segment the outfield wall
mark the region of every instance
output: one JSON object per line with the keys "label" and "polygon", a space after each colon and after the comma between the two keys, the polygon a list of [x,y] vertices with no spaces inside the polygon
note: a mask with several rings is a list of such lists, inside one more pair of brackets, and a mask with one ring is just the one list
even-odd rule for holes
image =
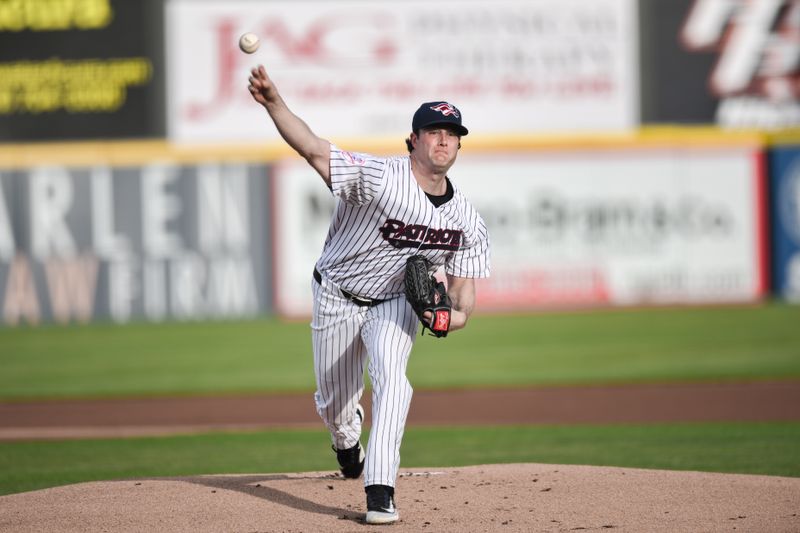
{"label": "outfield wall", "polygon": [[[3,324],[55,322],[227,319],[276,313],[286,317],[307,317],[310,311],[310,274],[326,233],[334,201],[313,171],[280,143],[234,148],[224,146],[178,147],[162,142],[96,143],[17,145],[0,147],[0,301]],[[524,310],[608,306],[757,302],[769,294],[769,256],[766,148],[769,139],[762,135],[686,128],[644,130],[634,135],[559,137],[469,138],[451,175],[485,217],[492,239],[493,277],[478,284],[479,306],[482,311]],[[372,153],[394,153],[395,140],[339,139],[337,144]]]}
{"label": "outfield wall", "polygon": [[[321,135],[350,150],[382,154],[404,152],[410,111],[422,102],[447,98],[458,104],[471,131],[452,176],[484,214],[493,238],[494,276],[479,283],[480,309],[501,311],[596,306],[753,302],[768,295],[772,277],[776,294],[793,301],[799,298],[796,155],[798,138],[761,133],[800,125],[800,94],[795,86],[798,17],[791,1],[757,2],[690,0],[498,0],[489,7],[478,1],[302,0],[85,0],[23,0],[0,3],[0,143],[0,151],[0,298],[2,323],[238,318],[276,313],[292,318],[309,315],[309,272],[325,237],[332,201],[311,171],[292,154],[246,88],[250,68],[264,63],[290,107]],[[247,30],[259,34],[262,45],[255,55],[240,53],[236,38]],[[664,124],[712,124],[741,129],[737,132],[700,127],[668,128]]]}

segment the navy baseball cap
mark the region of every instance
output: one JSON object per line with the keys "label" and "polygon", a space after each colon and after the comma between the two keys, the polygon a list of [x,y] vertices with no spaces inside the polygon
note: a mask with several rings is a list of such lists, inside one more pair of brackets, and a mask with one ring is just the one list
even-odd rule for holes
{"label": "navy baseball cap", "polygon": [[424,102],[415,113],[412,120],[412,131],[416,132],[423,128],[430,127],[436,125],[452,125],[460,136],[466,136],[468,133],[468,129],[462,125],[462,117],[461,113],[456,107],[446,101]]}

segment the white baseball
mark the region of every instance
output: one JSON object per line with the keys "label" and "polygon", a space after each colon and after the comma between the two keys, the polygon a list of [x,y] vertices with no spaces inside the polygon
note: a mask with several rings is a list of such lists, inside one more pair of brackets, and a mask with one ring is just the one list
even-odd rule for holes
{"label": "white baseball", "polygon": [[242,35],[239,40],[239,46],[242,51],[246,53],[251,54],[255,52],[259,48],[260,42],[258,36],[253,33],[249,32]]}

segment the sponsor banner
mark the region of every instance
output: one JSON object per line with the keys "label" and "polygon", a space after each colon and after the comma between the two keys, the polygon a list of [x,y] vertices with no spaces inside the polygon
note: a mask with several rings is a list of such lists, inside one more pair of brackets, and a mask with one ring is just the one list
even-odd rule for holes
{"label": "sponsor banner", "polygon": [[212,162],[190,166],[154,161],[140,166],[111,167],[100,164],[83,167],[47,166],[0,172],[0,324],[11,325],[56,322],[61,323],[112,320],[116,322],[242,318],[270,311],[268,248],[266,234],[267,179],[264,165]]}
{"label": "sponsor banner", "polygon": [[777,295],[791,302],[800,303],[800,147],[799,146],[771,149],[771,198],[773,258],[773,285]]}
{"label": "sponsor banner", "polygon": [[754,128],[771,129],[794,128],[800,126],[800,94],[796,80],[800,74],[800,41],[796,38],[800,30],[800,3],[795,0],[767,0],[753,1],[731,0],[641,0],[642,121],[646,123],[667,122],[714,122],[726,128]]}
{"label": "sponsor banner", "polygon": [[567,152],[460,162],[457,179],[486,220],[492,236],[493,274],[491,279],[479,282],[479,305],[491,309],[563,306],[716,303],[753,301],[765,293],[764,242],[761,205],[763,177],[758,153],[753,149],[734,148],[702,149],[677,148],[645,151]]}
{"label": "sponsor banner", "polygon": [[[449,174],[484,217],[490,232],[492,247],[492,277],[478,282],[478,308],[483,311],[498,311],[587,306],[754,302],[765,294],[766,288],[762,166],[760,153],[754,148],[736,147],[694,149],[677,147],[668,149],[583,151],[577,150],[497,155],[462,155]],[[292,160],[276,171],[276,310],[285,316],[304,316],[311,313],[311,270],[321,251],[333,205],[332,196],[306,163]]]}
{"label": "sponsor banner", "polygon": [[164,136],[163,25],[163,8],[161,0],[84,0],[80,1],[54,0],[19,0],[0,2],[0,141],[26,141]]}
{"label": "sponsor banner", "polygon": [[[275,128],[246,89],[250,67],[263,63],[290,107],[324,138],[407,136],[412,115],[422,101],[450,100],[462,110],[469,130],[483,134],[552,131],[626,130],[638,126],[638,76],[636,66],[636,4],[635,0],[499,0],[491,3],[449,0],[432,3],[420,0],[344,1],[216,1],[168,0],[166,13],[168,73],[168,137],[175,141],[263,140],[279,138]],[[262,46],[254,55],[245,55],[236,44],[244,31],[259,34]]]}

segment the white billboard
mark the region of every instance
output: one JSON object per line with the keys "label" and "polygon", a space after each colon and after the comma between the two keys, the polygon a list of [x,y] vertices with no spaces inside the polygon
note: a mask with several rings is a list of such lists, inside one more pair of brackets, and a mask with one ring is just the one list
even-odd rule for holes
{"label": "white billboard", "polygon": [[[755,148],[731,147],[723,148],[696,148],[569,150],[523,154],[462,155],[450,172],[453,182],[465,192],[487,222],[492,244],[492,277],[478,282],[478,308],[483,311],[591,306],[754,302],[766,293],[766,275],[764,217],[764,179],[759,152]],[[283,316],[297,317],[309,315],[311,307],[311,271],[321,251],[333,204],[330,192],[305,162],[295,160],[282,164],[275,173],[275,308]]]}
{"label": "white billboard", "polygon": [[755,300],[766,291],[764,266],[763,179],[757,150],[744,148],[706,149],[675,148],[659,150],[616,150],[605,152],[569,151],[528,156],[509,156],[460,161],[457,179],[486,220],[492,238],[493,278],[480,282],[479,295],[483,309],[528,308],[558,306],[666,304],[743,302]]}
{"label": "white billboard", "polygon": [[[623,130],[638,126],[636,0],[499,0],[489,3],[474,0],[406,1],[242,0],[220,1],[168,0],[166,7],[168,137],[179,142],[226,141],[258,141],[279,139],[274,127],[246,89],[249,69],[263,63],[291,108],[325,138],[404,136],[409,132],[412,113],[423,101],[450,100],[464,112],[466,126],[478,134]],[[253,56],[242,53],[237,46],[239,35],[252,31],[261,38],[261,47]]]}

